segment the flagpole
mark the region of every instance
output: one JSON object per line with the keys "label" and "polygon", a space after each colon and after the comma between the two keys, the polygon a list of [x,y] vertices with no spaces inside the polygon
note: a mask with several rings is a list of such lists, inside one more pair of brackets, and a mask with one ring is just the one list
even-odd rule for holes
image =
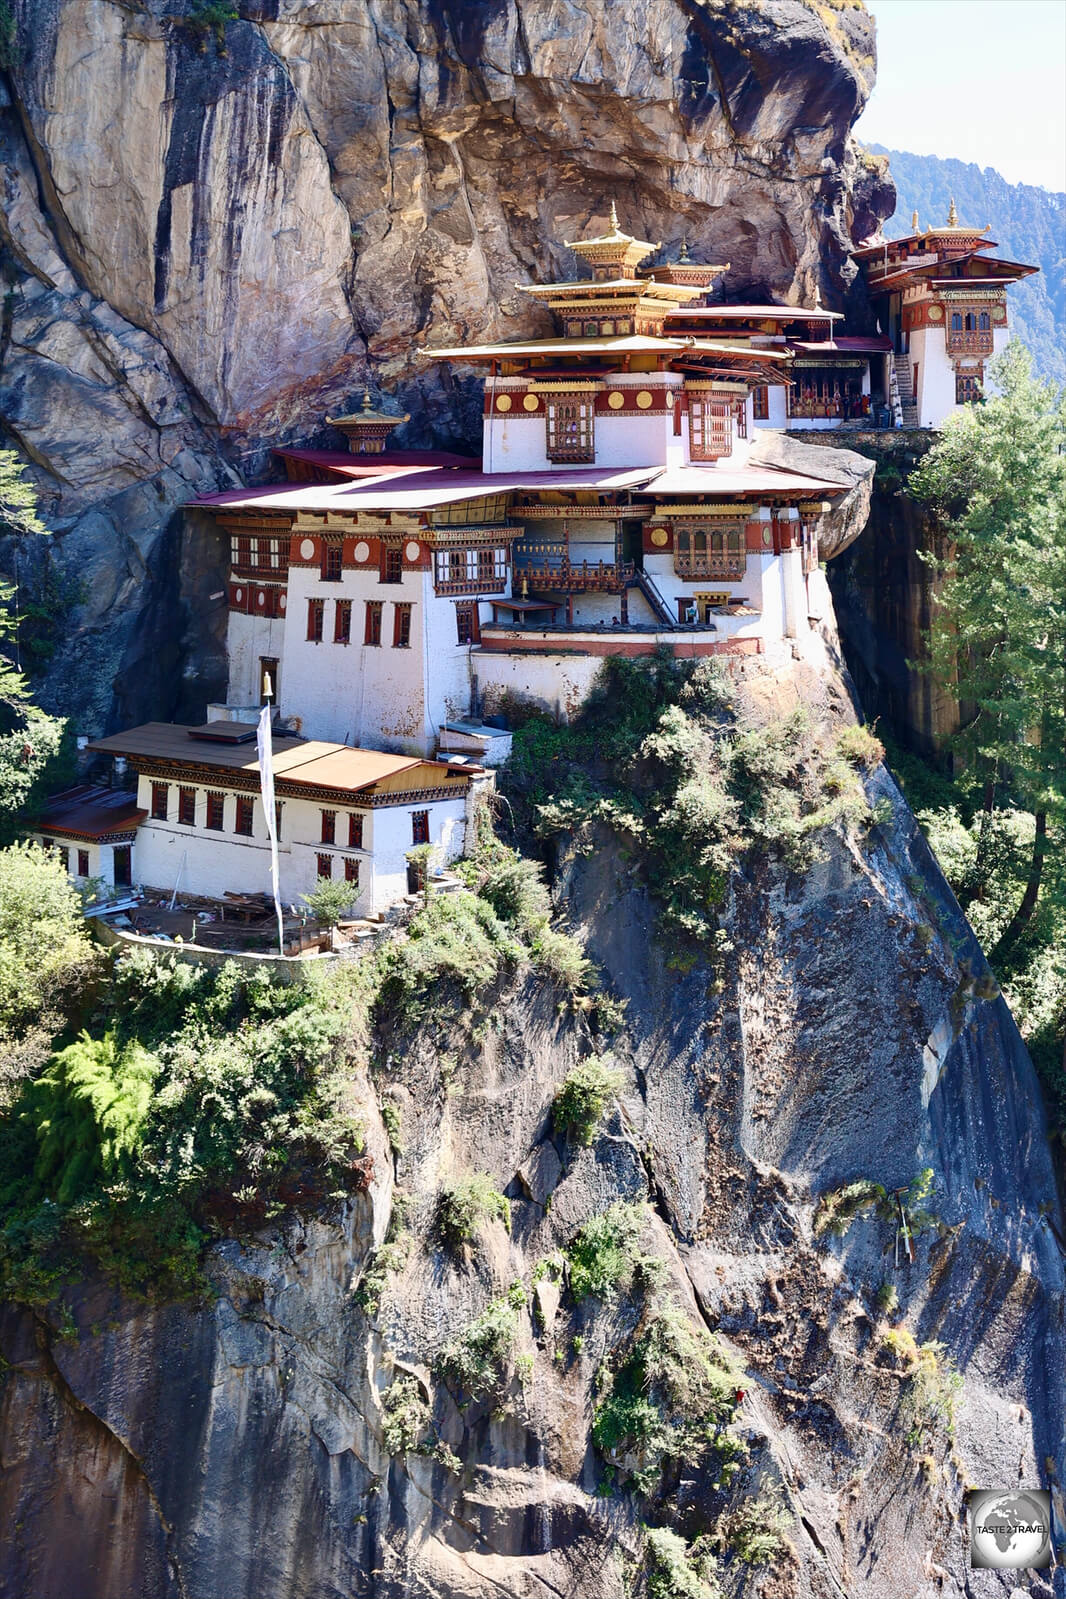
{"label": "flagpole", "polygon": [[283,917],[280,897],[277,826],[272,755],[272,718],[271,713],[272,685],[269,673],[264,677],[264,704],[260,714],[257,730],[257,748],[262,800],[271,854],[271,884],[278,927],[279,955],[284,957]]}

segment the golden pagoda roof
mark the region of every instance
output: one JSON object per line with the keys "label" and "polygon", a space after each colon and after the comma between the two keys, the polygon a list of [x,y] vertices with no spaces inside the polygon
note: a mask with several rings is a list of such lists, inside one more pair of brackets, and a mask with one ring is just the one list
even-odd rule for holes
{"label": "golden pagoda roof", "polygon": [[590,295],[594,297],[602,296],[615,302],[624,296],[633,301],[644,300],[679,304],[702,294],[705,287],[661,281],[642,275],[638,277],[606,280],[585,279],[544,284],[514,285],[517,290],[550,303],[575,295],[585,305]]}
{"label": "golden pagoda roof", "polygon": [[624,266],[634,267],[648,256],[661,248],[661,242],[642,241],[623,231],[619,226],[616,206],[612,200],[610,210],[610,224],[608,232],[596,237],[573,241],[564,241],[567,247],[584,258],[596,261],[616,259]]}
{"label": "golden pagoda roof", "polygon": [[365,425],[386,424],[393,428],[410,419],[408,414],[395,414],[373,409],[368,387],[364,392],[362,406],[360,410],[351,414],[337,417],[326,416],[326,421],[329,425],[341,427],[361,424]]}

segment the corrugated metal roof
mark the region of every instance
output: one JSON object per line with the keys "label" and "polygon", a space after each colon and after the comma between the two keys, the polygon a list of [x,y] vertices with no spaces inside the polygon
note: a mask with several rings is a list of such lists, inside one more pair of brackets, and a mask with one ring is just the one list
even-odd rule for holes
{"label": "corrugated metal roof", "polygon": [[784,492],[805,494],[840,493],[845,490],[843,485],[797,472],[760,463],[733,467],[686,465],[666,468],[647,487],[647,492],[658,499],[664,496],[693,494],[754,496]]}
{"label": "corrugated metal roof", "polygon": [[[365,789],[386,778],[419,765],[434,766],[420,758],[358,748],[351,746],[274,734],[273,765],[276,777],[340,791]],[[220,781],[226,771],[245,775],[259,772],[256,745],[221,744],[195,737],[198,730],[181,724],[149,723],[91,743],[91,750],[132,758],[161,759],[218,769]]]}
{"label": "corrugated metal roof", "polygon": [[[275,488],[272,492],[250,491],[247,503],[259,510],[418,510],[519,489],[547,489],[622,490],[639,486],[660,469],[655,464],[647,467],[622,470],[599,468],[561,468],[557,470],[489,474],[443,469],[370,483],[344,483]],[[209,495],[191,503],[207,508],[221,497]],[[228,495],[222,501],[229,506],[242,503]]]}
{"label": "corrugated metal roof", "polygon": [[58,836],[94,839],[115,831],[125,831],[138,825],[147,815],[147,811],[138,808],[135,794],[125,790],[109,789],[99,785],[82,785],[50,798],[35,827],[35,831]]}

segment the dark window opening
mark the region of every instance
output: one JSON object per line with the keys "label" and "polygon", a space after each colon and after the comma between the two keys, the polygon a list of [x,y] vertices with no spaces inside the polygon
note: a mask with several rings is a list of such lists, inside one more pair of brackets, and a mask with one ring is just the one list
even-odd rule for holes
{"label": "dark window opening", "polygon": [[345,880],[350,883],[358,886],[360,862],[357,859],[345,858]]}
{"label": "dark window opening", "polygon": [[78,860],[78,876],[86,879],[89,875],[89,854],[88,850],[79,849],[77,858]]}
{"label": "dark window opening", "polygon": [[279,699],[279,662],[277,658],[261,657],[259,663],[259,700],[261,704],[269,697],[276,706]]}
{"label": "dark window opening", "polygon": [[196,792],[194,788],[180,787],[179,792],[178,819],[180,824],[188,826],[195,826],[195,808]]}
{"label": "dark window opening", "polygon": [[382,633],[382,618],[383,606],[382,602],[368,601],[366,604],[364,644],[370,646],[380,646]]}
{"label": "dark window opening", "polygon": [[350,600],[337,600],[335,610],[334,642],[346,644],[350,643],[352,603]]}
{"label": "dark window opening", "polygon": [[224,826],[225,794],[210,791],[207,796],[206,817],[206,828],[214,830],[223,830]]}
{"label": "dark window opening", "polygon": [[325,810],[321,810],[321,821],[320,842],[331,844],[336,843],[336,820],[337,814],[335,810]]}
{"label": "dark window opening", "polygon": [[169,784],[152,782],[151,791],[151,819],[167,821],[168,811]]}
{"label": "dark window opening", "polygon": [[759,386],[752,391],[753,407],[753,420],[768,420],[768,386]]}
{"label": "dark window opening", "polygon": [[456,606],[457,643],[461,645],[469,645],[475,641],[475,607],[471,604],[461,604]]}
{"label": "dark window opening", "polygon": [[333,874],[333,858],[330,854],[320,853],[316,856],[317,864],[317,874],[319,878],[331,879]]}
{"label": "dark window opening", "polygon": [[429,824],[429,813],[425,810],[412,812],[412,839],[415,846],[428,843],[430,839]]}
{"label": "dark window opening", "polygon": [[321,642],[323,638],[324,612],[324,599],[309,599],[308,604],[308,618],[307,637],[309,641]]}
{"label": "dark window opening", "polygon": [[235,825],[234,830],[236,834],[246,836],[253,836],[254,799],[247,796],[237,796],[236,802]]}
{"label": "dark window opening", "polygon": [[113,847],[113,878],[115,886],[122,887],[130,887],[132,882],[132,856],[131,845],[122,845]]}
{"label": "dark window opening", "polygon": [[384,545],[382,556],[381,581],[385,583],[398,583],[402,581],[402,551],[399,545]]}
{"label": "dark window opening", "polygon": [[394,627],[393,646],[399,648],[406,648],[410,646],[411,634],[411,615],[412,607],[410,603],[397,603],[394,608]]}
{"label": "dark window opening", "polygon": [[364,818],[360,815],[350,814],[348,818],[348,844],[350,848],[363,848],[363,828]]}
{"label": "dark window opening", "polygon": [[323,581],[340,581],[342,577],[342,545],[338,542],[326,543],[323,549],[321,568],[321,576]]}

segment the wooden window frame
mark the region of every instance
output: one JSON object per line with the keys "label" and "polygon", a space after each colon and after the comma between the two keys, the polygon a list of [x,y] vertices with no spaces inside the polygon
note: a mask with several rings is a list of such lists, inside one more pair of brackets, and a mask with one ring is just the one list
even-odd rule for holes
{"label": "wooden window frame", "polygon": [[752,389],[753,411],[753,421],[767,421],[769,417],[769,385],[759,385]]}
{"label": "wooden window frame", "polygon": [[320,598],[310,598],[308,604],[307,641],[318,643],[323,642],[325,600]]}
{"label": "wooden window frame", "polygon": [[254,797],[249,795],[237,795],[235,804],[234,835],[245,837],[254,837]]}
{"label": "wooden window frame", "polygon": [[333,874],[333,856],[323,852],[316,852],[316,871],[317,877],[332,880]]}
{"label": "wooden window frame", "polygon": [[360,849],[364,847],[363,841],[364,831],[364,818],[361,814],[349,813],[348,820],[348,847]]}
{"label": "wooden window frame", "polygon": [[334,642],[347,645],[351,640],[351,627],[352,603],[351,599],[338,599],[335,604]]}
{"label": "wooden window frame", "polygon": [[479,634],[477,601],[458,602],[455,607],[457,643],[460,646],[468,646],[478,642]]}
{"label": "wooden window frame", "polygon": [[320,812],[320,842],[324,844],[336,845],[336,830],[337,810],[323,809]]}
{"label": "wooden window frame", "polygon": [[164,782],[152,781],[151,786],[151,796],[150,815],[152,820],[167,821],[169,809],[169,795],[170,785]]}
{"label": "wooden window frame", "polygon": [[688,396],[689,420],[689,456],[692,461],[715,461],[731,454],[733,445],[733,409],[731,401],[691,392]]}
{"label": "wooden window frame", "polygon": [[345,881],[350,883],[357,887],[359,886],[360,872],[360,862],[357,858],[349,857],[345,857],[344,865],[345,869],[344,873]]}
{"label": "wooden window frame", "polygon": [[395,602],[394,607],[394,624],[392,644],[394,648],[411,648],[412,615],[413,605],[409,602]]}
{"label": "wooden window frame", "polygon": [[195,787],[180,786],[178,790],[178,821],[180,825],[195,826],[196,791]]}
{"label": "wooden window frame", "polygon": [[89,850],[80,848],[77,852],[77,861],[78,863],[77,876],[84,879],[90,877],[89,864]]}
{"label": "wooden window frame", "polygon": [[330,540],[323,543],[320,570],[321,580],[325,582],[339,582],[343,580],[343,552],[341,544],[335,540]]}
{"label": "wooden window frame", "polygon": [[745,577],[747,558],[745,531],[742,524],[719,526],[704,525],[674,526],[674,570],[681,578],[724,578],[739,581]]}
{"label": "wooden window frame", "polygon": [[415,847],[430,843],[429,811],[425,809],[411,812],[412,830],[412,842]]}
{"label": "wooden window frame", "polygon": [[396,584],[401,583],[403,579],[403,552],[400,545],[383,543],[381,547],[380,578],[381,583]]}
{"label": "wooden window frame", "polygon": [[593,392],[568,391],[560,393],[549,393],[545,398],[546,455],[548,459],[557,462],[593,462],[595,458],[595,396]]}
{"label": "wooden window frame", "polygon": [[214,831],[225,831],[225,804],[226,796],[224,792],[214,791],[208,791],[206,799],[206,813],[205,828]]}
{"label": "wooden window frame", "polygon": [[382,637],[383,602],[379,601],[366,601],[364,624],[364,646],[375,647],[381,647]]}

